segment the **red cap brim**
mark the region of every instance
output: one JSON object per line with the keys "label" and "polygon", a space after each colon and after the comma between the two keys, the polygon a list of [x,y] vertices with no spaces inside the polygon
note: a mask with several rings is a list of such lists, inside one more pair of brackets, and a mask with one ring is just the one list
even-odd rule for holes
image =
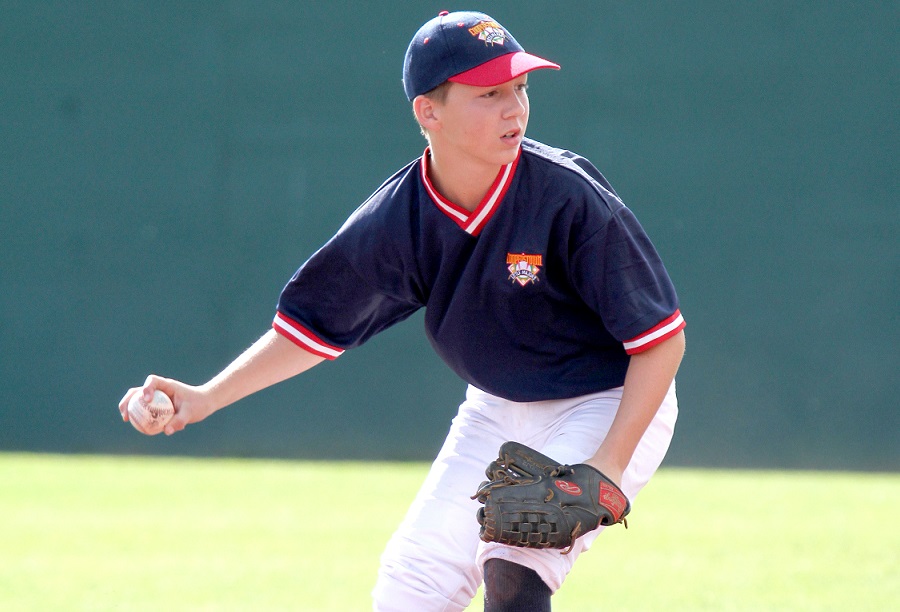
{"label": "red cap brim", "polygon": [[544,59],[525,52],[513,52],[501,56],[459,74],[450,77],[448,81],[479,87],[487,87],[499,85],[531,71],[538,69],[560,69],[559,65]]}

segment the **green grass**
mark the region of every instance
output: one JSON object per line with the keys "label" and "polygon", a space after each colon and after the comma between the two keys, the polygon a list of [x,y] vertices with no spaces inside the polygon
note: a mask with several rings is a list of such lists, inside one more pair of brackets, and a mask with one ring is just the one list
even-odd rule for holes
{"label": "green grass", "polygon": [[[427,470],[424,464],[346,463],[331,465],[303,462],[102,457],[0,454],[0,610],[268,610],[339,611],[368,610],[380,552]],[[900,474],[717,471],[662,469],[637,501],[627,530],[617,527],[604,533],[578,563],[554,602],[554,610],[900,610]],[[469,609],[482,610],[479,599]]]}

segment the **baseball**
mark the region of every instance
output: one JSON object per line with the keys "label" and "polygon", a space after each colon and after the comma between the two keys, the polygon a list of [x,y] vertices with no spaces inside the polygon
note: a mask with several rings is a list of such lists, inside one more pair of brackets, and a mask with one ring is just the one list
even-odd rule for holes
{"label": "baseball", "polygon": [[165,426],[174,415],[174,407],[169,397],[161,391],[157,390],[151,402],[146,404],[140,391],[134,394],[131,398],[128,405],[128,412],[129,420],[136,430],[147,435],[155,435],[161,433]]}

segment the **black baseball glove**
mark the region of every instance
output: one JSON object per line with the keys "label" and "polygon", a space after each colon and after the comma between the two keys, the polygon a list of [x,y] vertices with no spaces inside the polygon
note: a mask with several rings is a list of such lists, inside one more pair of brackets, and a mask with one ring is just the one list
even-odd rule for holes
{"label": "black baseball glove", "polygon": [[477,519],[481,526],[480,534],[481,540],[521,547],[566,549],[568,553],[578,537],[602,525],[606,526],[625,522],[624,517],[630,512],[630,503],[619,487],[600,472],[588,464],[563,465],[520,443],[509,441],[501,446],[498,459],[490,464],[486,470],[487,480],[472,497],[485,505],[477,511]]}

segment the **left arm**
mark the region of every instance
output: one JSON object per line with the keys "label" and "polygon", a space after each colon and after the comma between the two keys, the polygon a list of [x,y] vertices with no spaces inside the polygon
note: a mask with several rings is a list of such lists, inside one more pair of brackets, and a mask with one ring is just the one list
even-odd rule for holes
{"label": "left arm", "polygon": [[632,355],[625,379],[622,400],[607,436],[593,457],[585,462],[599,470],[617,484],[621,484],[623,472],[629,463],[639,442],[659,408],[676,374],[685,350],[685,335],[683,331],[671,338],[641,353]]}

